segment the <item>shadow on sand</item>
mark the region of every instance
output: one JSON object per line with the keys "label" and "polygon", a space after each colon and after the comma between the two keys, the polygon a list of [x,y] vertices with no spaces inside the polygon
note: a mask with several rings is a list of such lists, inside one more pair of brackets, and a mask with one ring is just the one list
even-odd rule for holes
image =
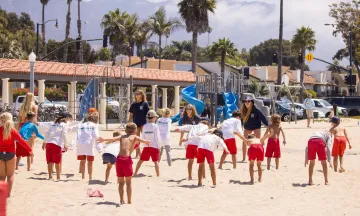
{"label": "shadow on sand", "polygon": [[98,205],[106,205],[111,206],[120,207],[120,204],[118,203],[106,201],[104,202],[99,202],[95,204]]}
{"label": "shadow on sand", "polygon": [[251,181],[246,182],[242,182],[239,180],[231,180],[230,179],[229,184],[233,184],[246,185],[253,185],[254,183],[249,182]]}
{"label": "shadow on sand", "polygon": [[88,186],[89,185],[105,185],[107,184],[103,181],[99,180],[89,180]]}
{"label": "shadow on sand", "polygon": [[181,182],[186,180],[186,178],[178,180],[173,180],[173,179],[166,181],[168,182],[180,184]]}

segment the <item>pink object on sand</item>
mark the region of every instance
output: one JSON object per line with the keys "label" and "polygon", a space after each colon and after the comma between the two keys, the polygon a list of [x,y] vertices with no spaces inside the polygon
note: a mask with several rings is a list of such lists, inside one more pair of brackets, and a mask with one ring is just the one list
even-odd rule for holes
{"label": "pink object on sand", "polygon": [[95,189],[89,188],[87,192],[88,192],[88,196],[91,197],[98,197],[102,198],[105,196],[97,189]]}

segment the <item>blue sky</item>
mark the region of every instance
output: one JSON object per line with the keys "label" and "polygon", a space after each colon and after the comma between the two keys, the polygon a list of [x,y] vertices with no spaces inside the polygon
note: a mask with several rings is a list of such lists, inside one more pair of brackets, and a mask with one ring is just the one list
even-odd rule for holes
{"label": "blue sky", "polygon": [[[214,15],[210,16],[210,24],[213,29],[210,39],[210,43],[221,37],[228,37],[235,43],[238,49],[245,48],[249,49],[265,40],[272,38],[278,38],[279,18],[279,4],[280,0],[249,0],[245,1],[241,0],[217,0],[217,8]],[[344,47],[344,43],[340,37],[337,38],[332,36],[332,27],[324,26],[324,23],[332,23],[333,19],[328,16],[329,10],[329,4],[341,2],[339,0],[284,0],[284,39],[291,39],[292,36],[302,25],[311,27],[315,30],[318,43],[314,52],[315,57],[330,61],[337,50]],[[84,38],[102,38],[102,31],[100,24],[102,16],[110,10],[114,10],[118,8],[129,13],[138,13],[142,19],[146,19],[158,9],[162,4],[166,7],[169,17],[179,17],[177,4],[180,0],[83,0],[82,5],[83,34]],[[46,8],[45,19],[59,18],[59,27],[57,30],[52,23],[47,24],[47,28],[46,39],[52,39],[63,40],[65,36],[65,18],[67,11],[67,5],[65,0],[50,0]],[[41,22],[41,7],[40,0],[0,0],[2,9],[19,13],[23,11],[29,13],[35,22]],[[72,9],[71,38],[77,36],[76,22],[77,18],[77,0],[73,0]],[[170,40],[178,40],[191,39],[191,35],[184,30],[180,30],[170,36]],[[313,61],[309,65],[311,70],[322,70],[326,68],[325,64]],[[199,37],[199,44],[205,46],[208,42],[208,38],[206,34]],[[92,42],[94,48],[101,47],[101,43]],[[85,20],[88,24],[84,24]]]}

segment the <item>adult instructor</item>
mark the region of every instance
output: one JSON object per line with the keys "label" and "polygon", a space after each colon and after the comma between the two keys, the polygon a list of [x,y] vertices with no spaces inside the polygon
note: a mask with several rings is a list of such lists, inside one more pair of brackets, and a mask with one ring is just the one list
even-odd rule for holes
{"label": "adult instructor", "polygon": [[[244,100],[242,101],[242,105],[240,109],[241,115],[241,119],[244,126],[244,136],[246,137],[250,134],[254,133],[257,139],[261,137],[261,123],[262,123],[267,126],[268,126],[268,121],[264,114],[256,107],[254,103],[254,99],[250,96],[246,96]],[[243,141],[242,154],[243,152],[243,158],[242,162],[246,162],[247,146]]]}
{"label": "adult instructor", "polygon": [[315,107],[315,104],[313,100],[312,99],[312,95],[310,94],[308,94],[308,98],[306,98],[304,102],[304,106],[306,111],[307,119],[307,127],[310,128],[311,117],[312,119],[313,117],[313,111]]}

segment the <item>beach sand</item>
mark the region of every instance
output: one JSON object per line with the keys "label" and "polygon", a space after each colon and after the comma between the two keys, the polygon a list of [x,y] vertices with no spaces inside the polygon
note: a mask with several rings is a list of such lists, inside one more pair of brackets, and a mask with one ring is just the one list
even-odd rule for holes
{"label": "beach sand", "polygon": [[[35,151],[35,161],[30,172],[26,171],[26,166],[21,167],[17,172],[11,198],[8,201],[7,211],[9,216],[68,215],[137,215],[157,216],[168,215],[243,215],[327,215],[359,215],[360,207],[360,157],[360,128],[355,120],[347,120],[341,124],[347,125],[347,129],[353,145],[353,150],[346,150],[345,159],[345,173],[336,173],[331,169],[329,173],[329,186],[325,186],[320,163],[316,161],[314,176],[314,186],[307,186],[308,178],[308,169],[304,167],[304,150],[308,139],[313,131],[329,129],[330,123],[315,123],[312,128],[306,128],[305,121],[301,121],[296,124],[283,123],[287,139],[287,145],[282,147],[282,156],[279,170],[274,169],[274,160],[270,171],[266,170],[266,161],[263,162],[263,182],[252,185],[248,184],[249,180],[248,163],[238,163],[236,171],[232,169],[229,155],[223,170],[216,170],[217,176],[217,188],[212,188],[210,173],[207,165],[204,187],[197,188],[197,163],[193,169],[193,181],[187,181],[187,162],[184,158],[185,154],[184,147],[178,147],[179,133],[172,133],[172,147],[173,165],[169,168],[164,152],[160,166],[161,177],[156,177],[153,162],[145,162],[140,170],[141,177],[133,178],[133,205],[120,205],[115,168],[113,167],[110,179],[111,184],[103,185],[105,170],[102,160],[101,154],[96,153],[94,165],[93,181],[83,180],[78,172],[78,162],[76,158],[76,149],[63,154],[63,173],[60,182],[48,181],[45,153],[41,148],[41,140],[36,140]],[[87,196],[88,188],[98,189],[104,194],[104,198],[91,198]],[[222,151],[216,151],[215,158],[217,167]],[[113,133],[108,131],[100,131],[101,136],[108,137]],[[138,159],[134,159],[134,170]],[[240,149],[240,141],[236,140]],[[239,162],[242,157],[238,153]],[[254,177],[257,181],[257,172]]]}

